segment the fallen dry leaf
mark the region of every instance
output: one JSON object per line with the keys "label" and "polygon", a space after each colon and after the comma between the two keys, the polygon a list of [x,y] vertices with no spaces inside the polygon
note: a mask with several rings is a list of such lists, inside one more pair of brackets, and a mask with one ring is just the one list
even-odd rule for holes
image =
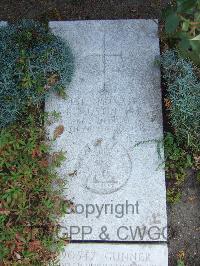
{"label": "fallen dry leaf", "polygon": [[10,213],[11,212],[5,209],[0,208],[2,209],[0,209],[0,214],[3,215],[9,215]]}
{"label": "fallen dry leaf", "polygon": [[67,175],[71,176],[69,177],[73,176],[77,176],[77,170],[75,170]]}
{"label": "fallen dry leaf", "polygon": [[51,86],[55,84],[56,84],[56,83],[59,79],[59,78],[58,74],[52,74],[48,79],[48,85]]}
{"label": "fallen dry leaf", "polygon": [[189,202],[193,202],[198,198],[194,196],[190,196],[189,198],[188,196],[188,200]]}
{"label": "fallen dry leaf", "polygon": [[38,147],[37,146],[34,150],[33,148],[32,154],[32,158],[39,157],[42,155],[42,154]]}
{"label": "fallen dry leaf", "polygon": [[200,167],[200,155],[195,155],[194,157],[196,166],[199,170]]}
{"label": "fallen dry leaf", "polygon": [[184,250],[182,250],[178,252],[177,257],[182,260],[184,260],[185,256],[185,254]]}
{"label": "fallen dry leaf", "polygon": [[42,248],[41,243],[39,240],[34,240],[30,242],[29,243],[29,251],[32,252],[40,250]]}
{"label": "fallen dry leaf", "polygon": [[15,251],[20,252],[24,250],[24,243],[22,242],[17,242],[18,241],[16,241],[15,245],[16,243],[15,247]]}
{"label": "fallen dry leaf", "polygon": [[54,139],[56,139],[61,136],[64,131],[64,126],[62,125],[60,125],[57,127],[56,128],[54,131],[54,137],[53,135]]}
{"label": "fallen dry leaf", "polygon": [[21,259],[21,255],[19,253],[15,252],[14,253],[14,254],[19,261]]}
{"label": "fallen dry leaf", "polygon": [[48,160],[44,160],[46,159],[42,160],[39,162],[39,163],[41,167],[46,167],[44,168],[48,167],[49,163],[48,164]]}
{"label": "fallen dry leaf", "polygon": [[170,100],[166,98],[164,100],[165,107],[168,109],[171,107],[171,100]]}

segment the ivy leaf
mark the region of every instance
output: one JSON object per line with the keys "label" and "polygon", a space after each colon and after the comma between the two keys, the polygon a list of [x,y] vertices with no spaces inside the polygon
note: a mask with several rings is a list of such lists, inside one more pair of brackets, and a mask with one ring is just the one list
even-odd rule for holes
{"label": "ivy leaf", "polygon": [[196,53],[200,55],[200,42],[196,41],[190,41],[191,46],[193,51],[197,52]]}
{"label": "ivy leaf", "polygon": [[190,21],[184,21],[182,25],[182,30],[186,32],[188,31],[190,23],[188,22]]}
{"label": "ivy leaf", "polygon": [[165,25],[165,29],[167,33],[174,33],[179,25],[180,20],[179,16],[175,13],[174,14],[170,14],[166,19]]}
{"label": "ivy leaf", "polygon": [[182,38],[179,44],[179,45],[182,49],[189,50],[191,47],[189,40],[186,38]]}
{"label": "ivy leaf", "polygon": [[[200,22],[200,16],[199,11],[197,11],[194,16],[196,22]],[[200,5],[200,0],[199,3]],[[200,9],[200,6],[199,7]]]}
{"label": "ivy leaf", "polygon": [[192,39],[190,40],[193,41],[200,41],[200,34],[198,35]]}
{"label": "ivy leaf", "polygon": [[162,10],[162,17],[165,21],[167,17],[175,12],[176,12],[173,6],[168,6],[168,7]]}
{"label": "ivy leaf", "polygon": [[178,0],[177,3],[178,6],[177,11],[183,13],[181,12],[187,13],[191,13],[191,9],[194,8],[195,4],[194,1],[182,0]]}

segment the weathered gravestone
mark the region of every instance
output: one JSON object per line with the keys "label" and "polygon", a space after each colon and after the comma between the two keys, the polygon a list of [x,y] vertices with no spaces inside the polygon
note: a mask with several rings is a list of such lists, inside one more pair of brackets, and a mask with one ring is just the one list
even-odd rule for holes
{"label": "weathered gravestone", "polygon": [[[159,141],[163,136],[160,79],[160,72],[155,63],[156,58],[159,54],[159,41],[157,33],[158,27],[157,22],[152,20],[119,20],[115,21],[89,21],[51,22],[50,26],[55,34],[59,35],[69,43],[75,56],[75,73],[70,87],[66,89],[68,93],[68,100],[63,100],[53,95],[46,101],[46,111],[59,111],[63,117],[60,121],[49,128],[50,135],[58,125],[63,124],[66,131],[56,140],[55,150],[61,149],[67,152],[67,159],[59,170],[61,176],[69,178],[66,193],[74,205],[73,210],[69,210],[69,214],[62,220],[63,232],[68,234],[72,241],[80,242],[85,241],[116,242],[113,244],[69,244],[61,258],[62,265],[128,265],[163,266],[167,265],[166,228],[167,223],[166,212],[165,181],[162,163],[163,151],[159,148]],[[125,245],[123,241],[133,243]]]}

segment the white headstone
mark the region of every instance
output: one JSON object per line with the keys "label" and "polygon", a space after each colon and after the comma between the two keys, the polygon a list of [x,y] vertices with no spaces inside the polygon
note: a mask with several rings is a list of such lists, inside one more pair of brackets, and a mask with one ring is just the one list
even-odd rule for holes
{"label": "white headstone", "polygon": [[151,245],[137,244],[132,245],[118,244],[70,244],[62,254],[60,260],[60,265],[63,266],[168,266],[167,257],[168,253],[166,244],[149,246]]}
{"label": "white headstone", "polygon": [[61,175],[67,177],[68,181],[67,195],[74,203],[76,212],[65,216],[62,222],[65,232],[69,234],[72,240],[139,241],[166,241],[166,204],[165,177],[158,149],[158,141],[163,138],[160,72],[155,63],[156,58],[159,54],[158,26],[156,21],[150,20],[118,20],[114,21],[85,21],[51,22],[50,26],[55,34],[59,35],[70,44],[75,57],[75,71],[72,83],[67,89],[68,97],[66,101],[52,95],[46,102],[46,111],[56,110],[62,114],[62,120],[50,127],[51,134],[58,125],[62,124],[65,128],[64,133],[56,140],[55,149],[67,151],[67,159],[59,171]]}

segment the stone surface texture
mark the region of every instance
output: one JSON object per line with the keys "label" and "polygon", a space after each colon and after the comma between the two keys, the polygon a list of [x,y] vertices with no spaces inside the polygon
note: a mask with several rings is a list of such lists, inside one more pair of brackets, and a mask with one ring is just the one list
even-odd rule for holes
{"label": "stone surface texture", "polygon": [[[50,22],[51,29],[70,44],[75,57],[75,71],[72,83],[66,88],[68,95],[68,100],[63,100],[52,94],[46,101],[46,111],[56,111],[61,113],[62,119],[49,127],[49,132],[51,136],[58,125],[63,125],[65,129],[64,133],[57,139],[54,146],[55,150],[62,150],[67,152],[67,159],[59,170],[60,175],[68,179],[68,185],[66,189],[66,195],[74,204],[76,212],[67,215],[62,221],[64,232],[70,234],[72,240],[135,241],[166,241],[166,232],[165,227],[167,223],[166,210],[166,201],[165,178],[163,167],[163,149],[158,149],[159,143],[163,136],[160,79],[160,71],[154,62],[159,54],[159,41],[157,20],[138,20],[94,21],[76,21]],[[135,262],[128,264],[107,264],[111,265],[168,265],[153,259],[152,263],[144,264]],[[142,230],[142,236],[138,233],[137,229]],[[152,249],[152,257],[157,252]],[[162,250],[162,246],[154,250]],[[66,265],[79,265],[77,264],[62,264]],[[132,249],[128,245],[127,250]],[[98,251],[103,252],[103,248]],[[97,262],[101,260],[97,258]]]}
{"label": "stone surface texture", "polygon": [[60,262],[60,266],[167,266],[167,248],[166,244],[158,245],[153,245],[151,246],[142,244],[138,245],[106,244],[70,244],[65,250],[62,254]]}

